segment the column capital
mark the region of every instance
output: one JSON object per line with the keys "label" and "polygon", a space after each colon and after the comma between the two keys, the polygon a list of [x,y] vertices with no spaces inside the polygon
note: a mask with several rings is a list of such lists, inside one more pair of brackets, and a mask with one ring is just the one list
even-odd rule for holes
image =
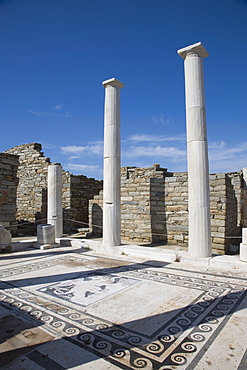
{"label": "column capital", "polygon": [[103,87],[105,88],[109,85],[114,86],[112,87],[116,87],[120,89],[124,87],[124,84],[115,78],[111,78],[111,79],[106,80],[102,82]]}
{"label": "column capital", "polygon": [[193,44],[178,50],[177,52],[181,57],[181,58],[185,60],[186,56],[190,53],[194,53],[198,54],[203,58],[208,56],[209,55],[207,51],[204,46],[203,46],[201,42],[200,42]]}

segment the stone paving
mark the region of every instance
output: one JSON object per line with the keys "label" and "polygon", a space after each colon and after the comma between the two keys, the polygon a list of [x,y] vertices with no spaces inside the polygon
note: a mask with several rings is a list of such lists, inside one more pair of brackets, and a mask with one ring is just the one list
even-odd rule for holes
{"label": "stone paving", "polygon": [[0,368],[14,370],[42,370],[83,369],[87,370],[114,369],[232,369],[247,370],[247,292],[247,269],[227,269],[207,266],[176,262],[167,262],[135,257],[124,254],[116,256],[74,246],[67,246],[48,250],[41,250],[30,247],[26,250],[0,255]]}

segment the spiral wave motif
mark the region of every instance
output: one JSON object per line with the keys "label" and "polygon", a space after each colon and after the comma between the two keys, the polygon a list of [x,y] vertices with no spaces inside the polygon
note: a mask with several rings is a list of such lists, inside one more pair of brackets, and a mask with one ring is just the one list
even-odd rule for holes
{"label": "spiral wave motif", "polygon": [[213,316],[208,316],[204,319],[207,323],[208,322],[211,324],[215,324],[219,322],[219,320]]}
{"label": "spiral wave motif", "polygon": [[137,368],[145,368],[150,369],[152,368],[152,364],[151,361],[146,358],[143,358],[142,357],[135,359],[133,362],[133,366],[135,366]]}
{"label": "spiral wave motif", "polygon": [[123,331],[119,330],[115,330],[112,332],[112,336],[116,338],[121,338],[125,336],[125,333]]}
{"label": "spiral wave motif", "polygon": [[228,310],[229,308],[229,306],[221,304],[216,307],[220,310]]}
{"label": "spiral wave motif", "polygon": [[184,342],[181,346],[182,349],[187,352],[194,352],[198,349],[197,348],[194,344],[187,342],[185,344]]}
{"label": "spiral wave motif", "polygon": [[81,332],[80,331],[79,329],[74,327],[69,327],[71,328],[68,328],[65,330],[66,334],[73,335],[77,335]]}
{"label": "spiral wave motif", "polygon": [[30,297],[30,294],[28,293],[21,293],[20,295],[19,293],[19,298],[26,298]]}
{"label": "spiral wave motif", "polygon": [[14,307],[21,308],[23,305],[23,303],[19,302],[13,302],[11,305]]}
{"label": "spiral wave motif", "polygon": [[45,315],[41,317],[41,321],[48,322],[52,321],[53,317],[48,315]]}
{"label": "spiral wave motif", "polygon": [[88,344],[93,341],[94,337],[92,334],[84,333],[83,334],[79,334],[77,337],[77,339],[82,341],[86,344]]}
{"label": "spiral wave motif", "polygon": [[179,333],[180,329],[179,327],[171,327],[167,329],[169,330],[168,331],[172,334]]}
{"label": "spiral wave motif", "polygon": [[103,323],[96,325],[96,328],[95,329],[99,331],[102,331],[107,329],[110,327],[106,324],[101,324]]}
{"label": "spiral wave motif", "polygon": [[69,312],[69,310],[65,308],[61,308],[63,309],[59,309],[57,312],[60,314],[65,314]]}
{"label": "spiral wave motif", "polygon": [[26,306],[22,306],[21,309],[22,310],[28,312],[29,312],[33,309],[32,308],[31,306],[24,305]]}
{"label": "spiral wave motif", "polygon": [[199,329],[204,332],[208,332],[212,331],[212,329],[209,325],[203,324],[202,324],[198,326]]}
{"label": "spiral wave motif", "polygon": [[35,311],[31,311],[29,314],[32,316],[35,316],[37,319],[41,317],[42,313],[42,311],[34,310]]}
{"label": "spiral wave motif", "polygon": [[199,305],[203,307],[206,307],[210,305],[210,303],[205,299],[207,298],[203,297],[204,301],[198,302],[198,306]]}
{"label": "spiral wave motif", "polygon": [[197,317],[199,315],[196,313],[191,311],[186,313],[185,312],[185,316],[189,318]]}
{"label": "spiral wave motif", "polygon": [[218,297],[219,294],[216,292],[208,292],[208,294],[209,296],[214,298]]}
{"label": "spiral wave motif", "polygon": [[14,299],[10,298],[7,297],[4,301],[5,302],[11,304],[14,302]]}
{"label": "spiral wave motif", "polygon": [[82,314],[77,313],[73,313],[69,315],[69,319],[76,320],[78,320],[82,318]]}
{"label": "spiral wave motif", "polygon": [[203,334],[197,333],[191,333],[190,336],[191,340],[198,342],[203,341],[205,340],[205,336],[201,335]]}
{"label": "spiral wave motif", "polygon": [[146,346],[146,350],[149,352],[154,353],[159,353],[163,351],[164,350],[164,346],[161,343],[153,342],[151,343],[150,344]]}
{"label": "spiral wave motif", "polygon": [[136,345],[137,344],[141,343],[142,340],[141,337],[137,336],[131,336],[128,340],[129,343],[132,344]]}
{"label": "spiral wave motif", "polygon": [[175,339],[176,338],[172,335],[162,335],[157,339],[160,340],[162,342],[168,343],[174,341]]}
{"label": "spiral wave motif", "polygon": [[197,305],[193,307],[191,307],[191,311],[198,312],[203,312],[204,310],[204,308],[198,305]]}
{"label": "spiral wave motif", "polygon": [[177,324],[183,326],[191,324],[191,320],[184,318],[180,319],[179,318],[176,322]]}
{"label": "spiral wave motif", "polygon": [[187,361],[185,356],[181,353],[176,353],[172,355],[171,354],[171,359],[175,364],[182,365],[186,364]]}
{"label": "spiral wave motif", "polygon": [[126,356],[127,354],[127,350],[123,348],[118,348],[118,349],[114,351],[112,355],[114,356],[112,357],[122,358]]}
{"label": "spiral wave motif", "polygon": [[217,317],[221,317],[225,315],[222,311],[218,310],[215,310],[211,312],[212,314],[213,315]]}
{"label": "spiral wave motif", "polygon": [[105,341],[101,340],[103,341],[98,341],[100,342],[95,343],[95,348],[101,349],[102,350],[109,349],[111,347],[109,342]]}
{"label": "spiral wave motif", "polygon": [[82,324],[84,325],[88,325],[93,324],[95,320],[90,318],[85,318],[87,319],[82,320]]}
{"label": "spiral wave motif", "polygon": [[60,328],[65,326],[65,322],[61,321],[56,321],[52,323],[52,326],[56,328]]}

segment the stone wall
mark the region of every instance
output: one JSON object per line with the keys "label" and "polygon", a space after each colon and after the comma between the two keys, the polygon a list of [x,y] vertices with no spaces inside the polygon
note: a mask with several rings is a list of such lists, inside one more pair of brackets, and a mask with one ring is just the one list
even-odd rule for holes
{"label": "stone wall", "polygon": [[[122,239],[139,242],[162,243],[170,245],[178,245],[186,248],[188,244],[188,182],[187,173],[171,173],[156,164],[149,168],[122,167],[121,172],[121,219]],[[243,204],[242,171],[229,174],[214,174],[210,175],[210,201],[212,236],[212,248],[219,253],[227,253],[230,244],[236,244],[241,240],[234,237],[242,234],[241,230],[244,220],[243,218],[246,211],[247,199]],[[90,232],[100,235],[102,228],[102,217],[103,193],[89,201]]]}
{"label": "stone wall", "polygon": [[[16,218],[21,222],[22,221],[33,223],[45,223],[47,215],[47,185],[48,167],[50,163],[50,159],[44,156],[41,144],[34,143],[17,146],[4,152],[19,155],[20,164],[18,170],[19,183],[17,191],[17,201]],[[63,182],[62,192],[63,190],[62,200],[64,219],[65,231],[69,232],[72,228],[75,229],[88,226],[88,202],[90,198],[99,193],[103,186],[103,182],[81,175],[77,176],[63,170],[62,180]],[[70,221],[75,219],[77,222]]]}
{"label": "stone wall", "polygon": [[19,165],[18,156],[2,153],[0,153],[0,224],[5,227],[9,229],[13,236],[15,235],[17,230],[17,223],[15,214],[16,210],[17,189],[18,183],[17,170]]}
{"label": "stone wall", "polygon": [[[67,230],[73,229],[75,230],[79,228],[87,228],[89,220],[88,216],[89,204],[89,199],[93,199],[93,197],[101,191],[103,187],[103,181],[96,180],[93,178],[87,178],[86,176],[80,175],[76,176],[68,172],[63,172],[63,198],[64,220],[64,224]],[[71,220],[77,220],[75,222]]]}
{"label": "stone wall", "polygon": [[46,213],[47,209],[47,180],[48,166],[51,160],[43,155],[41,144],[34,143],[17,146],[4,152],[6,153],[18,155],[20,164],[18,170],[19,183],[17,191],[17,203],[16,218],[21,221],[35,222],[39,220],[45,220],[47,215]]}

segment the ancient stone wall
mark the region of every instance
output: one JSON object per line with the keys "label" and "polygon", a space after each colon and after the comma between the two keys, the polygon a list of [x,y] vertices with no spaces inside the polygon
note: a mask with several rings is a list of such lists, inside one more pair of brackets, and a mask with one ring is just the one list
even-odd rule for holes
{"label": "ancient stone wall", "polygon": [[[18,155],[20,163],[18,170],[19,183],[17,191],[17,202],[16,217],[19,221],[38,222],[46,223],[47,211],[47,185],[48,167],[51,160],[43,155],[41,144],[34,143],[17,146],[5,152]],[[101,181],[81,175],[77,176],[63,170],[62,203],[63,207],[65,231],[69,232],[72,228],[76,229],[88,226],[88,202],[90,198],[99,193],[103,186]],[[75,219],[77,222],[70,221]]]}
{"label": "ancient stone wall", "polygon": [[18,155],[20,164],[18,170],[19,182],[17,192],[17,203],[16,218],[19,220],[23,220],[33,222],[46,219],[47,203],[47,180],[48,166],[50,162],[50,159],[44,156],[43,152],[41,152],[42,148],[41,144],[34,143],[17,146],[4,152],[6,153]]}
{"label": "ancient stone wall", "polygon": [[0,153],[0,224],[5,227],[9,229],[13,236],[16,234],[17,228],[17,223],[15,214],[16,212],[16,206],[17,190],[18,182],[17,171],[19,163],[18,156],[2,153]]}
{"label": "ancient stone wall", "polygon": [[[161,243],[186,247],[188,243],[188,177],[187,173],[171,173],[155,164],[150,168],[136,168],[122,167],[121,172],[121,219],[122,239],[140,242]],[[243,205],[243,191],[241,183],[242,176],[241,171],[236,173],[226,174],[214,174],[210,175],[210,202],[212,237],[212,248],[219,253],[223,253],[227,252],[230,244],[235,244],[240,241],[234,237],[241,234],[241,224],[247,201]],[[100,235],[102,224],[103,193],[102,193],[89,202],[90,231]]]}
{"label": "ancient stone wall", "polygon": [[63,198],[64,220],[64,224],[67,229],[75,229],[88,227],[89,218],[88,220],[89,199],[93,199],[93,197],[101,191],[103,186],[103,181],[96,180],[93,178],[87,178],[86,176],[80,175],[77,176],[65,171],[63,174]]}

